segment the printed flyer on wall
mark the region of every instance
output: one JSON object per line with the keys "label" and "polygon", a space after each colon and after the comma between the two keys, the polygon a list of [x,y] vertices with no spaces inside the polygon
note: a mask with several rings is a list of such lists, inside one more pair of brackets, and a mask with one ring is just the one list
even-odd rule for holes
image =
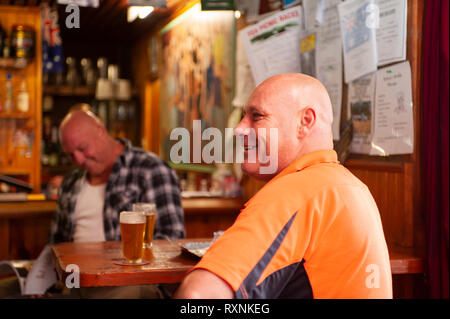
{"label": "printed flyer on wall", "polygon": [[338,6],[340,19],[344,57],[344,66],[345,82],[348,83],[358,78],[370,73],[377,71],[376,29],[376,23],[368,13],[372,5],[375,5],[373,0],[351,0],[342,3]]}
{"label": "printed flyer on wall", "polygon": [[246,52],[251,68],[255,83],[257,85],[269,77],[283,73],[290,73],[301,72],[300,59],[300,41],[302,29],[302,7],[298,6],[278,12],[256,24],[243,29],[239,34],[244,44]]}

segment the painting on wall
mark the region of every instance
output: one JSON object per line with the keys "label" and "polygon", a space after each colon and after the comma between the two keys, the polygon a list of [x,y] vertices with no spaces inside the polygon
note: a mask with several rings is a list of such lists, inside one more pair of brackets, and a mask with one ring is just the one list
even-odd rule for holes
{"label": "painting on wall", "polygon": [[202,128],[214,127],[224,131],[230,111],[234,92],[233,78],[235,43],[235,20],[233,11],[200,11],[199,6],[191,9],[173,21],[160,31],[161,51],[159,74],[161,80],[160,103],[160,120],[161,154],[169,161],[170,147],[178,141],[170,141],[170,133],[174,128],[182,127],[192,132],[193,120],[200,120]]}

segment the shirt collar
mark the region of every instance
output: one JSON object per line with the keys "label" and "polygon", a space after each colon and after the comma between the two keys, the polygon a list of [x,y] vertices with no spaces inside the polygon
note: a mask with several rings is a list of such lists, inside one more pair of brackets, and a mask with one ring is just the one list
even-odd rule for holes
{"label": "shirt collar", "polygon": [[126,165],[127,163],[127,156],[129,153],[132,147],[132,145],[130,141],[126,139],[122,138],[116,138],[116,142],[117,141],[126,147],[124,149],[121,153],[116,160],[116,164],[117,162],[121,162],[121,165]]}
{"label": "shirt collar", "polygon": [[315,151],[304,155],[294,161],[271,180],[272,181],[276,180],[291,173],[297,172],[314,165],[324,163],[334,163],[339,164],[337,153],[333,150],[318,150],[320,151]]}

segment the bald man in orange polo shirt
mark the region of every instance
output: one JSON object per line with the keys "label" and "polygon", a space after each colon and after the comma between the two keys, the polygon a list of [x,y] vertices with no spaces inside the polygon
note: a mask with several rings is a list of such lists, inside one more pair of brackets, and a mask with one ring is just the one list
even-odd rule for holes
{"label": "bald man in orange polo shirt", "polygon": [[[243,169],[249,175],[269,182],[253,198],[247,202],[235,222],[210,248],[201,260],[185,278],[175,294],[175,298],[392,298],[392,279],[388,251],[377,206],[367,187],[338,162],[337,155],[333,149],[332,126],[332,106],[326,90],[322,84],[314,78],[301,74],[285,74],[272,77],[261,83],[253,92],[245,108],[245,115],[235,130],[235,134],[243,138],[245,151]],[[262,173],[262,168],[271,164],[258,159],[250,161],[250,152],[273,149],[275,142],[278,156],[268,158],[277,161],[277,169],[272,173]],[[271,136],[258,136],[258,128],[278,128],[278,139]],[[256,139],[249,138],[252,131],[257,135]]]}

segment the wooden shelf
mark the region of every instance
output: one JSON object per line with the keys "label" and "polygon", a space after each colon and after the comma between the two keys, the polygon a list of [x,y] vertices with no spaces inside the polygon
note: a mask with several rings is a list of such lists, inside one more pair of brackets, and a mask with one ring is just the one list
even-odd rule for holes
{"label": "wooden shelf", "polygon": [[1,168],[0,170],[0,174],[5,175],[24,175],[22,176],[28,175],[30,174],[29,170],[24,168],[16,169],[18,168]]}
{"label": "wooden shelf", "polygon": [[[43,88],[43,93],[48,95],[61,96],[90,96],[95,97],[96,86],[78,86],[60,85],[62,86],[54,85],[44,85]],[[132,96],[137,96],[138,92],[136,88],[132,88],[132,93],[131,91]]]}
{"label": "wooden shelf", "polygon": [[405,248],[397,246],[392,246],[388,245],[391,264],[391,270],[393,275],[406,274],[423,274],[425,271],[425,258],[420,257],[412,248]]}
{"label": "wooden shelf", "polygon": [[12,58],[0,58],[0,68],[9,69],[25,69],[29,62],[27,59],[20,58],[22,59]]}
{"label": "wooden shelf", "polygon": [[28,112],[24,113],[14,112],[10,113],[6,113],[2,112],[1,114],[0,112],[0,119],[28,119],[32,117],[31,113]]}
{"label": "wooden shelf", "polygon": [[48,86],[44,86],[43,89],[44,94],[62,96],[94,96],[95,94],[95,86],[72,86],[64,85],[62,86],[50,85]]}

